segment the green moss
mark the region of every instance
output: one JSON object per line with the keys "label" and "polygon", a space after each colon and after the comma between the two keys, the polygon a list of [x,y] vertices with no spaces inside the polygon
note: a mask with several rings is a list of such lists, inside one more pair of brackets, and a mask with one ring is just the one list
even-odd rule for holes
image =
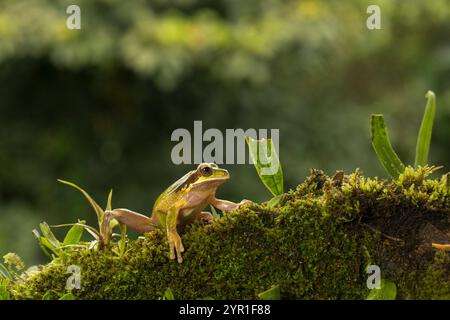
{"label": "green moss", "polygon": [[156,299],[162,297],[167,288],[171,289],[176,299],[195,299],[207,297],[218,299],[253,299],[273,285],[279,285],[282,299],[364,299],[367,295],[365,266],[370,263],[379,265],[384,277],[397,284],[399,299],[450,298],[449,253],[431,249],[431,240],[423,232],[431,228],[445,234],[449,233],[450,193],[446,178],[438,180],[426,179],[431,169],[423,168],[416,171],[409,169],[394,183],[365,178],[357,171],[348,176],[331,178],[318,171],[313,171],[306,181],[285,195],[275,208],[254,204],[226,214],[207,226],[193,225],[187,228],[182,236],[186,250],[182,264],[169,260],[165,235],[160,230],[147,234],[142,238],[129,242],[126,254],[119,258],[111,249],[75,251],[48,264],[22,282],[17,282],[9,288],[15,299],[41,299],[48,290],[59,296],[65,292],[67,266],[73,264],[81,267],[81,288],[72,292],[80,299]]}

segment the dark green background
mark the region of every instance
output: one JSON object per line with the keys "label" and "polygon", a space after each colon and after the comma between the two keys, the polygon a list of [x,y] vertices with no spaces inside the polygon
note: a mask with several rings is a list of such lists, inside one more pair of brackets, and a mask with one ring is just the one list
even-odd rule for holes
{"label": "dark green background", "polygon": [[[112,0],[57,1],[53,0],[0,0],[0,254],[15,250],[30,264],[45,260],[30,232],[43,220],[51,224],[74,222],[78,217],[95,224],[94,214],[82,195],[56,182],[58,177],[78,183],[103,205],[110,187],[114,189],[113,205],[150,213],[153,201],[163,189],[194,166],[188,165],[174,166],[170,158],[172,131],[177,128],[193,129],[193,120],[202,120],[204,129],[211,128],[280,128],[280,157],[285,175],[285,188],[296,186],[308,173],[310,168],[320,168],[331,174],[337,169],[352,170],[359,166],[367,175],[385,176],[371,148],[369,125],[370,113],[384,113],[395,149],[405,163],[413,163],[416,135],[425,103],[424,95],[429,88],[437,94],[438,109],[431,150],[431,163],[448,167],[450,160],[450,0],[375,1],[185,0],[124,1]],[[227,165],[233,179],[219,190],[219,196],[235,201],[245,198],[260,201],[270,198],[251,165]],[[74,2],[81,7],[82,29],[78,31],[66,29],[66,7]],[[367,7],[370,3],[381,6],[382,30],[366,29]]]}

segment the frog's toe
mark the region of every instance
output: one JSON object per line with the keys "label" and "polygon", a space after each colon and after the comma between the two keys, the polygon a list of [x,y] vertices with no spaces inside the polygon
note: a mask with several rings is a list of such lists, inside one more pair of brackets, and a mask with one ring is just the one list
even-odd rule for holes
{"label": "frog's toe", "polygon": [[242,206],[253,203],[252,201],[245,199],[244,199],[238,204],[240,208],[240,206]]}
{"label": "frog's toe", "polygon": [[174,258],[175,260],[175,247],[173,242],[171,241],[169,241],[169,258],[173,260]]}

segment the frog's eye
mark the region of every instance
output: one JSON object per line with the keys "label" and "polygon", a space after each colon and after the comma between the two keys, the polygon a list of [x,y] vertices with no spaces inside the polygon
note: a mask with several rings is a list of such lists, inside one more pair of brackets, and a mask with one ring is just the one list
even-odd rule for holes
{"label": "frog's eye", "polygon": [[218,167],[216,163],[212,163],[210,164],[212,168],[216,168],[217,170]]}
{"label": "frog's eye", "polygon": [[211,167],[207,166],[205,166],[200,169],[200,174],[201,172],[202,176],[209,176],[211,175],[213,171]]}

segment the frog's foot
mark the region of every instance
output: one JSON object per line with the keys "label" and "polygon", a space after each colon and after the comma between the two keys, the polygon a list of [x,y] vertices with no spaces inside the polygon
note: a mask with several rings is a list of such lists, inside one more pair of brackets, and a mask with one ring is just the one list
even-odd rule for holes
{"label": "frog's foot", "polygon": [[439,249],[448,250],[450,250],[450,244],[442,244],[432,243],[432,247]]}
{"label": "frog's foot", "polygon": [[168,237],[169,246],[170,254],[170,259],[175,259],[175,255],[176,253],[178,263],[182,263],[183,261],[183,257],[182,259],[181,253],[184,252],[184,248],[180,237],[176,230],[172,231],[168,231],[167,235]]}
{"label": "frog's foot", "polygon": [[196,219],[202,224],[207,224],[213,221],[214,218],[212,214],[208,212],[202,212],[198,214]]}
{"label": "frog's foot", "polygon": [[251,204],[252,202],[251,200],[243,199],[239,204],[238,202],[238,207],[240,207],[247,204]]}

